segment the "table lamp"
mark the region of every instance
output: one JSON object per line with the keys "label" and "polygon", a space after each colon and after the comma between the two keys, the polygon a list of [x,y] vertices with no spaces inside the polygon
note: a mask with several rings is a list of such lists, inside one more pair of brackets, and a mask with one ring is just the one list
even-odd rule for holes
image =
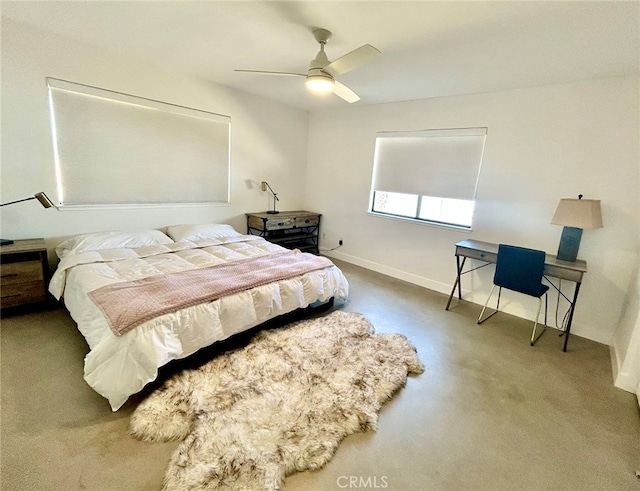
{"label": "table lamp", "polygon": [[[9,205],[25,201],[36,199],[39,201],[44,208],[49,208],[55,206],[48,196],[43,192],[39,192],[33,196],[26,198],[1,204],[0,203],[0,207]],[[0,245],[8,245],[13,243],[13,240],[4,239],[0,239]]]}
{"label": "table lamp", "polygon": [[276,194],[266,181],[262,181],[261,183],[261,187],[262,191],[267,191],[267,187],[271,193],[273,197],[273,210],[270,210],[266,212],[269,214],[278,214],[279,212],[280,211],[276,211],[276,201],[280,201]]}
{"label": "table lamp", "polygon": [[560,241],[557,255],[557,259],[572,262],[576,260],[582,235],[583,229],[603,228],[600,200],[582,199],[583,195],[579,194],[578,199],[561,199],[553,217],[551,223],[564,226]]}

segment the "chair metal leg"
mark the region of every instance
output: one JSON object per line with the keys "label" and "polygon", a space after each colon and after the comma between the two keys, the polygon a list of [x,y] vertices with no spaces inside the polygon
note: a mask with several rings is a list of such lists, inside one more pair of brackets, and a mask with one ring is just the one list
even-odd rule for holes
{"label": "chair metal leg", "polygon": [[546,330],[547,326],[547,295],[545,292],[545,323],[542,332],[536,338],[536,329],[538,322],[540,312],[542,305],[542,297],[539,297],[539,303],[537,313],[534,324],[531,339],[531,346],[534,346],[535,342],[543,335]]}
{"label": "chair metal leg", "polygon": [[478,319],[477,324],[481,324],[482,323],[494,315],[498,312],[501,292],[501,286],[499,289],[496,310],[489,315],[485,318],[484,319],[482,318],[489,302],[496,286],[494,283],[491,290],[486,302],[485,303]]}

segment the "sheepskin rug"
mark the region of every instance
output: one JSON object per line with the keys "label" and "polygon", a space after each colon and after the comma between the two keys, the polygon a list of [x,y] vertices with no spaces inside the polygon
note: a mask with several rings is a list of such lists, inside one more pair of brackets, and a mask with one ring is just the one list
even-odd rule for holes
{"label": "sheepskin rug", "polygon": [[297,471],[320,469],[331,459],[342,439],[349,434],[376,429],[379,409],[406,383],[408,373],[418,374],[424,371],[415,348],[402,334],[374,334],[374,326],[361,314],[335,311],[323,317],[296,322],[282,328],[258,332],[245,347],[221,354],[197,369],[185,370],[173,376],[146,398],[132,414],[130,425],[133,436],[146,441],[182,440],[172,457],[165,474],[164,490],[279,490],[283,485],[285,476]]}

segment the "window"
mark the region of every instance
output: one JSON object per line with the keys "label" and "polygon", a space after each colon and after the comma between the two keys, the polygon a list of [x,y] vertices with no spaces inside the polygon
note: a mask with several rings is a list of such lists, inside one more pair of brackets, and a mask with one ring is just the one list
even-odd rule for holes
{"label": "window", "polygon": [[50,113],[59,206],[68,207],[123,206],[127,207],[193,203],[198,204],[212,203],[225,204],[229,203],[230,175],[230,117],[70,82],[48,78]]}
{"label": "window", "polygon": [[485,143],[487,128],[427,130],[413,132],[382,132],[377,134],[375,150],[370,212],[381,215],[450,226],[471,229],[477,184]]}

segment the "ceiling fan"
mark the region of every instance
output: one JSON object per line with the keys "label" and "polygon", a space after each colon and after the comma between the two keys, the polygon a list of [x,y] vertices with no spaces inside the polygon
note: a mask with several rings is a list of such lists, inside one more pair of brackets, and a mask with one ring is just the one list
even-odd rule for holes
{"label": "ceiling fan", "polygon": [[272,75],[305,77],[307,87],[314,92],[327,92],[331,91],[337,96],[350,103],[360,100],[359,96],[349,88],[334,78],[348,72],[368,62],[380,53],[378,49],[368,44],[362,46],[331,62],[329,60],[324,50],[325,46],[332,34],[328,29],[316,28],[312,32],[316,40],[320,45],[320,50],[316,56],[309,64],[309,69],[306,74],[302,73],[255,70],[244,70],[238,69],[234,71]]}

